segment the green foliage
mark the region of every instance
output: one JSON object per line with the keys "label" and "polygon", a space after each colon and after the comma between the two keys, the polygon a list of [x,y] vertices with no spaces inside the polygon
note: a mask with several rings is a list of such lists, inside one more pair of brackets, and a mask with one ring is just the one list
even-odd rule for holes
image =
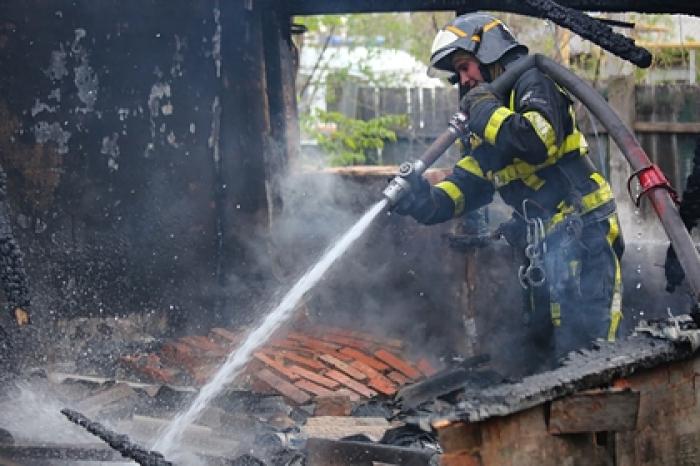
{"label": "green foliage", "polygon": [[329,156],[329,164],[333,166],[342,166],[366,164],[370,162],[378,162],[372,159],[373,152],[384,147],[385,142],[393,142],[397,140],[396,129],[408,126],[408,117],[404,115],[385,115],[364,121],[347,117],[337,112],[318,112],[317,121],[325,124],[327,128],[334,128],[329,131],[323,131],[317,128],[310,128],[310,134],[316,138],[320,146]]}

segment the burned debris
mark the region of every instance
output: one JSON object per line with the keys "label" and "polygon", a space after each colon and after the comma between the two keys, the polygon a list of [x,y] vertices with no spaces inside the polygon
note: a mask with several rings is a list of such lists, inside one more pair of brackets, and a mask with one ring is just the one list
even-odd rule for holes
{"label": "burned debris", "polygon": [[161,453],[147,450],[131,442],[127,436],[114,433],[97,422],[92,421],[79,412],[67,409],[61,411],[70,421],[82,427],[92,434],[104,441],[112,448],[120,453],[126,458],[133,460],[140,465],[145,466],[172,466],[173,463],[166,461]]}
{"label": "burned debris", "polygon": [[[291,297],[309,300],[308,309],[292,306],[257,341],[244,345],[266,316],[261,304],[273,299],[336,232],[378,198],[386,184],[381,171],[352,167],[344,172],[303,174],[308,183],[287,175],[299,145],[294,73],[299,51],[292,40],[291,14],[317,10],[407,8],[467,10],[479,1],[319,2],[315,0],[173,3],[169,17],[160,3],[126,4],[110,0],[42,3],[41,7],[10,2],[0,6],[0,64],[7,73],[2,79],[0,161],[18,181],[9,197],[0,168],[0,274],[10,308],[29,307],[28,279],[18,244],[26,244],[28,270],[47,318],[42,329],[50,337],[36,347],[31,363],[39,366],[0,394],[0,462],[66,465],[84,461],[123,462],[122,456],[145,465],[343,466],[376,462],[407,465],[562,464],[564,459],[587,464],[654,462],[678,444],[677,464],[691,464],[700,454],[697,421],[699,332],[689,320],[647,324],[630,338],[575,352],[558,368],[517,378],[496,363],[508,358],[516,366],[529,357],[519,344],[489,331],[491,323],[509,329],[526,326],[512,296],[492,284],[494,275],[510,275],[511,254],[485,268],[496,241],[420,231],[385,213],[389,196],[376,204],[345,248],[368,231],[363,250],[334,276],[320,272],[329,290],[324,296],[308,297],[309,287]],[[640,66],[649,66],[650,54],[603,23],[569,8],[629,8],[629,1],[506,1],[482,4],[538,13]],[[185,410],[209,393],[167,451],[154,447]],[[234,377],[217,379],[218,370],[242,347],[252,348]],[[646,159],[639,168],[649,192],[669,185],[653,177],[661,173]],[[656,444],[650,433],[656,424],[668,426],[676,418],[684,427]],[[294,221],[288,239],[269,234],[281,224],[285,208]],[[504,304],[490,315],[495,299],[475,297],[478,285]],[[384,220],[391,234],[371,232],[372,219]],[[665,8],[658,1],[634,4],[652,12]],[[653,411],[654,397],[664,400],[663,418]],[[456,116],[451,129],[464,131],[466,119]],[[490,357],[508,343],[516,353]],[[668,9],[688,11],[687,2],[671,2]],[[408,101],[427,103],[426,93],[412,94]],[[22,217],[10,213],[9,200],[22,207]],[[538,459],[531,463],[507,442]],[[295,204],[317,210],[306,218]],[[460,250],[446,253],[445,236]],[[351,190],[337,178],[355,178]],[[421,272],[417,256],[432,265]],[[285,185],[297,182],[298,197]],[[16,240],[9,226],[21,226]],[[285,326],[291,315],[305,316]],[[213,379],[219,391],[206,391]],[[0,334],[0,346],[11,340]]]}
{"label": "burned debris", "polygon": [[563,6],[551,0],[527,0],[524,2],[540,13],[543,18],[549,19],[561,26],[568,28],[582,37],[627,60],[642,68],[650,67],[653,57],[649,51],[634,44],[634,40],[613,31],[610,26],[575,9]]}

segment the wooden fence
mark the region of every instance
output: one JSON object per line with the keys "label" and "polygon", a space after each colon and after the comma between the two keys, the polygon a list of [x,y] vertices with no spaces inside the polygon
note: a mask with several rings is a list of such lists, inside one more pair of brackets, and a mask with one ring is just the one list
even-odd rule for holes
{"label": "wooden fence", "polygon": [[[368,119],[381,115],[402,114],[409,116],[409,124],[407,128],[398,132],[399,141],[386,147],[383,152],[382,160],[386,165],[416,158],[438,134],[444,130],[450,117],[457,108],[458,96],[455,88],[379,88],[363,87],[353,83],[347,83],[334,91],[334,96],[328,100],[328,108],[353,118]],[[662,168],[675,188],[682,191],[691,166],[696,138],[700,136],[700,86],[683,84],[637,86],[634,93],[636,113],[634,131],[650,158]],[[587,137],[591,150],[591,158],[606,175],[609,170],[609,144],[604,128],[582,108],[578,108],[577,113],[580,127]],[[457,155],[453,153],[441,161],[443,166],[453,161]]]}

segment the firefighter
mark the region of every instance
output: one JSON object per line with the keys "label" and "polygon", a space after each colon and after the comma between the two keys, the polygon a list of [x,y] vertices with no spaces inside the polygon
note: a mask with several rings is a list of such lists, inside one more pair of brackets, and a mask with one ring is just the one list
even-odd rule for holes
{"label": "firefighter", "polygon": [[507,95],[496,95],[489,84],[514,62],[528,53],[528,49],[516,40],[506,25],[488,14],[470,13],[454,19],[438,32],[433,43],[428,75],[443,76],[460,85],[460,108],[469,118],[470,135],[463,140],[464,155],[444,181],[432,186],[422,177],[411,178],[412,190],[393,208],[396,213],[412,216],[422,224],[441,223],[489,204],[496,192],[513,210],[512,219],[497,230],[514,247],[525,252],[525,262],[519,273],[521,284],[528,289],[528,305],[532,312],[546,312],[551,332],[550,349],[557,358],[596,339],[615,340],[621,319],[621,276],[620,259],[624,248],[611,187],[589,160],[586,141],[576,126],[572,101],[567,92],[535,67],[520,75]]}

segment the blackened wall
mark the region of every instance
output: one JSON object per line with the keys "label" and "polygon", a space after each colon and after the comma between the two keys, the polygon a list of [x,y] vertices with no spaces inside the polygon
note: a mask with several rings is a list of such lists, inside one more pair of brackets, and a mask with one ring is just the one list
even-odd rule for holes
{"label": "blackened wall", "polygon": [[157,0],[126,2],[114,0],[57,1],[41,0],[30,2],[3,2],[0,9],[0,162],[8,173],[15,231],[26,256],[36,312],[63,316],[173,309],[190,316],[212,316],[232,302],[241,307],[265,291],[255,278],[265,274],[244,245],[245,225],[268,221],[268,175],[283,166],[284,151],[270,152],[269,108],[262,43],[263,6],[252,2]]}

